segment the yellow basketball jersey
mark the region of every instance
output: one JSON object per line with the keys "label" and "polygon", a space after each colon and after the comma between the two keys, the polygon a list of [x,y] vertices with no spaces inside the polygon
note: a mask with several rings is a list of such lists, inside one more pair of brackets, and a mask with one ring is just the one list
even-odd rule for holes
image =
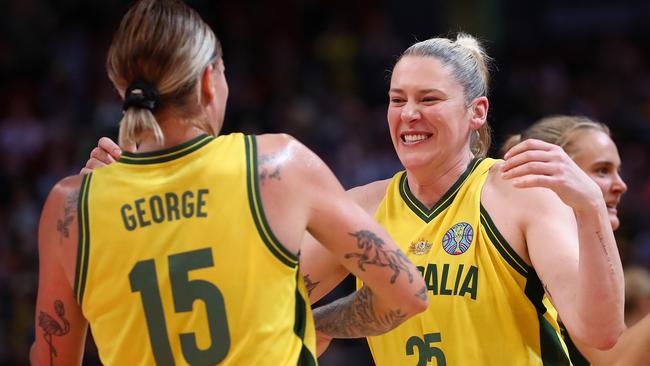
{"label": "yellow basketball jersey", "polygon": [[498,231],[488,213],[482,206],[480,200],[481,191],[489,170],[496,160],[490,159],[474,159],[462,175],[431,209],[425,207],[409,190],[405,172],[398,172],[390,182],[385,196],[378,208],[375,217],[389,233],[424,276],[429,296],[429,308],[386,334],[367,338],[377,366],[412,365],[569,365],[556,321],[546,314],[546,310],[542,304],[543,288],[533,268],[527,265],[514,251]]}
{"label": "yellow basketball jersey", "polygon": [[298,259],[281,245],[270,229],[263,212],[258,182],[256,141],[254,136],[234,134],[215,138],[204,135],[178,146],[156,152],[136,154],[124,153],[118,162],[97,170],[84,179],[80,195],[79,214],[79,242],[75,294],[89,323],[103,363],[109,365],[315,365],[315,337],[313,321],[305,287],[298,271]]}
{"label": "yellow basketball jersey", "polygon": [[589,361],[582,355],[575,345],[564,325],[559,321],[558,313],[556,309],[546,294],[543,299],[543,303],[547,310],[549,315],[558,321],[561,336],[566,346],[569,357],[573,366],[586,366],[590,365]]}

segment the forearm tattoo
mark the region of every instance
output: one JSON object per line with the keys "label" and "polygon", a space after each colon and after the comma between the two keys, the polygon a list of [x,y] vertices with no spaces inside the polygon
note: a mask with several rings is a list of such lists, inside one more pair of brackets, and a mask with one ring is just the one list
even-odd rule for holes
{"label": "forearm tattoo", "polygon": [[57,299],[54,303],[55,312],[62,322],[62,324],[52,316],[41,310],[38,317],[38,325],[43,331],[44,338],[49,347],[50,355],[50,366],[54,365],[54,357],[57,357],[57,351],[53,344],[52,336],[56,336],[61,337],[67,334],[70,330],[70,323],[65,317],[65,312],[63,302]]}
{"label": "forearm tattoo", "polygon": [[388,267],[394,272],[390,279],[391,284],[394,284],[401,272],[406,273],[409,283],[412,283],[413,277],[408,264],[409,262],[407,258],[401,250],[387,250],[382,239],[370,231],[362,230],[355,233],[349,233],[357,239],[357,247],[363,251],[360,253],[351,253],[345,254],[345,259],[354,258],[358,258],[357,264],[362,271],[366,271],[364,266],[371,265],[382,267]]}
{"label": "forearm tattoo", "polygon": [[77,205],[79,190],[75,190],[67,196],[65,201],[63,213],[63,217],[57,220],[57,231],[61,233],[62,237],[69,238],[69,228],[76,214],[77,209]]}
{"label": "forearm tattoo", "polygon": [[312,292],[320,283],[320,281],[313,282],[309,277],[310,276],[309,274],[304,276],[303,275],[303,279],[309,296],[311,296]]}
{"label": "forearm tattoo", "polygon": [[615,271],[613,262],[609,252],[607,248],[607,244],[605,240],[605,239],[600,231],[596,231],[596,234],[599,240],[602,249],[608,263],[610,275],[614,275]]}
{"label": "forearm tattoo", "polygon": [[275,153],[260,155],[258,158],[258,169],[259,179],[260,183],[268,179],[272,179],[281,180],[281,171],[282,163],[286,157],[286,152],[277,152]]}
{"label": "forearm tattoo", "polygon": [[385,313],[381,314],[377,314],[374,309],[374,294],[369,288],[364,286],[356,292],[348,296],[326,305],[315,309],[314,314],[316,329],[331,337],[340,338],[354,338],[377,335],[381,334],[396,327],[406,319],[406,315],[399,309],[392,309]]}

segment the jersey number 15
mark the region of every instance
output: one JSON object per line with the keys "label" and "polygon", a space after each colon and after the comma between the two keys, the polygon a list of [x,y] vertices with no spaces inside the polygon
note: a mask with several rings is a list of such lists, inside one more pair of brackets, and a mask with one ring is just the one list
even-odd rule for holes
{"label": "jersey number 15", "polygon": [[[203,280],[189,280],[188,273],[193,270],[214,266],[211,248],[205,248],[172,255],[168,257],[169,276],[175,312],[192,312],[194,300],[202,300],[205,304],[210,337],[210,346],[203,350],[198,348],[195,333],[183,333],[179,335],[183,356],[188,364],[215,364],[221,362],[227,355],[230,345],[230,339],[223,296],[220,290],[210,282]],[[160,365],[175,365],[174,359],[169,341],[157,277],[155,263],[153,259],[136,262],[129,275],[130,283],[132,292],[140,292],[153,353],[156,363]]]}

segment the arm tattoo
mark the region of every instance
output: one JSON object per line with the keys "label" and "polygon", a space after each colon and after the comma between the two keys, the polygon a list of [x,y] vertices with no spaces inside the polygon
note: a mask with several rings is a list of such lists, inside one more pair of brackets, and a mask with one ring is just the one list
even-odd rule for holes
{"label": "arm tattoo", "polygon": [[[267,179],[272,179],[281,180],[281,174],[280,170],[282,166],[282,161],[284,157],[285,153],[280,151],[279,153],[274,153],[262,155],[258,156],[258,169],[259,179],[260,183]],[[273,164],[277,164],[274,167]]]}
{"label": "arm tattoo", "polygon": [[73,220],[75,216],[77,209],[77,203],[79,194],[79,190],[75,190],[69,194],[66,198],[64,206],[63,218],[57,221],[57,230],[61,233],[63,237],[68,238],[69,236],[69,227]]}
{"label": "arm tattoo", "polygon": [[358,291],[348,296],[314,310],[314,317],[317,330],[331,337],[342,338],[356,338],[360,337],[378,335],[388,331],[394,328],[400,324],[406,319],[406,315],[399,309],[392,309],[383,314],[377,314],[374,309],[373,305],[374,301],[374,294],[369,288],[364,286]]}
{"label": "arm tattoo", "polygon": [[303,275],[303,279],[307,289],[308,294],[310,297],[312,292],[320,283],[320,281],[314,282],[313,283],[309,277],[310,276],[309,274],[304,276]]}
{"label": "arm tattoo", "polygon": [[70,329],[70,323],[64,316],[65,314],[63,302],[57,299],[54,303],[54,308],[56,313],[63,323],[62,325],[53,317],[47,313],[41,310],[38,317],[38,325],[43,331],[43,335],[46,342],[49,346],[50,354],[50,366],[54,365],[54,357],[57,357],[57,352],[52,342],[52,336],[58,336],[60,337],[66,335]]}
{"label": "arm tattoo", "polygon": [[610,274],[614,275],[615,271],[610,254],[607,248],[607,245],[603,236],[601,232],[596,230],[596,234],[599,240],[599,242],[604,253],[609,266]]}
{"label": "arm tattoo", "polygon": [[366,230],[362,230],[355,233],[349,233],[357,239],[357,247],[363,251],[360,253],[351,253],[345,254],[345,259],[354,258],[358,258],[357,264],[362,271],[365,271],[364,265],[374,265],[380,267],[388,267],[393,270],[393,274],[390,279],[391,284],[394,284],[401,271],[404,271],[408,277],[409,283],[413,283],[413,277],[408,265],[409,261],[402,251],[398,249],[394,251],[384,249],[385,244],[382,239],[371,232]]}

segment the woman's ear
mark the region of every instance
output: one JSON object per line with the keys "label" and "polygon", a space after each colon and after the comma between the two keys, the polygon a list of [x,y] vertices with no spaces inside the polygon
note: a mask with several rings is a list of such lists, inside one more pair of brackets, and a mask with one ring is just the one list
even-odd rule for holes
{"label": "woman's ear", "polygon": [[207,104],[211,103],[216,96],[216,91],[214,75],[214,64],[209,64],[204,70],[201,76],[201,91],[200,89],[201,96],[200,100],[203,104]]}
{"label": "woman's ear", "polygon": [[486,96],[482,96],[474,100],[471,107],[471,113],[470,126],[472,130],[477,130],[481,127],[486,123],[489,106],[489,102]]}

